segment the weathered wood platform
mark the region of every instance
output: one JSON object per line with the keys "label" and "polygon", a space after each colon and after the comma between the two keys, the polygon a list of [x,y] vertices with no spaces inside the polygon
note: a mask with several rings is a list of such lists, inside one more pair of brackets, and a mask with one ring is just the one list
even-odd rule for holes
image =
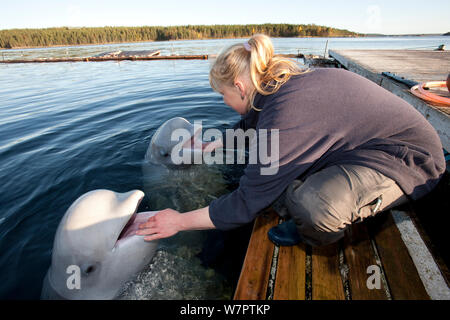
{"label": "weathered wood platform", "polygon": [[438,133],[445,149],[450,150],[450,108],[430,104],[411,94],[408,87],[389,78],[383,75],[382,72],[390,72],[402,77],[419,82],[436,81],[445,81],[450,71],[450,51],[412,50],[329,50],[329,55],[336,60],[344,67],[369,79],[402,98],[411,104],[428,119]]}
{"label": "weathered wood platform", "polygon": [[369,71],[378,74],[384,71],[389,71],[419,82],[446,80],[447,76],[450,71],[450,51],[414,50],[330,50],[330,55],[339,61],[346,61],[349,66],[352,62]]}
{"label": "weathered wood platform", "polygon": [[[280,219],[272,209],[268,209],[256,219],[234,298],[238,300],[268,299],[297,300],[385,300],[398,299],[403,300],[450,299],[449,271],[447,266],[436,252],[428,236],[418,221],[418,216],[411,205],[404,205],[401,210],[394,210],[381,213],[349,228],[344,239],[338,243],[324,247],[315,248],[302,244],[292,247],[277,247],[267,237],[268,230],[279,223]],[[437,131],[445,148],[450,151],[450,108],[442,108],[428,104],[410,93],[409,87],[384,76],[381,72],[389,72],[417,82],[423,82],[435,80],[445,80],[450,70],[450,52],[433,51],[365,50],[329,51],[329,54],[342,66],[371,80],[409,102],[427,118]],[[426,211],[447,200],[442,198],[433,199],[433,205],[424,205]],[[379,271],[379,286],[373,282]],[[448,191],[448,184],[444,180],[443,189]],[[443,204],[438,208],[445,211],[448,206]],[[431,212],[425,212],[425,216],[430,216]]]}
{"label": "weathered wood platform", "polygon": [[[411,228],[411,220],[403,212],[384,212],[361,223],[352,225],[343,240],[338,243],[329,246],[313,248],[303,244],[291,247],[277,247],[267,238],[267,230],[279,223],[279,218],[273,210],[269,209],[260,215],[256,220],[234,298],[236,300],[351,300],[387,300],[394,299],[407,300],[450,299],[450,290],[443,274],[434,262],[431,256],[417,258],[417,250],[424,254],[428,251],[426,247],[414,248],[410,244],[421,241],[403,240],[410,232],[400,232],[397,226],[403,223]],[[375,280],[379,273],[379,288]]]}

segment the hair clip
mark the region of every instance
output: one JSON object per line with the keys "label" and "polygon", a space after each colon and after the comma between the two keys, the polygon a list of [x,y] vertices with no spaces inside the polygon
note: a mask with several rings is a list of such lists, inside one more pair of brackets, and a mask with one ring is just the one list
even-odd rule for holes
{"label": "hair clip", "polygon": [[251,51],[251,47],[249,43],[248,42],[244,42],[243,45],[246,51],[252,52]]}

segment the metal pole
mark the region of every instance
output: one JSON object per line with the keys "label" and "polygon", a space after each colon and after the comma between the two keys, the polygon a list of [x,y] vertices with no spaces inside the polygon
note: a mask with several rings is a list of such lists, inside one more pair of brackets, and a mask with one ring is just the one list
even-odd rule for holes
{"label": "metal pole", "polygon": [[328,40],[327,40],[324,53],[324,58],[326,58],[326,54],[328,45]]}

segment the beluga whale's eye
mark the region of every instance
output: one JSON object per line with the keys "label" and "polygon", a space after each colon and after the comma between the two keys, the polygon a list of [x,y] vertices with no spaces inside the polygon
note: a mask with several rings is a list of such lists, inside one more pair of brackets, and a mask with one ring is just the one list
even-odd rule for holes
{"label": "beluga whale's eye", "polygon": [[170,154],[163,149],[160,149],[160,155],[163,157],[168,157],[169,155]]}
{"label": "beluga whale's eye", "polygon": [[88,265],[82,268],[84,269],[82,270],[85,275],[88,275],[92,273],[96,270],[96,266],[94,265]]}

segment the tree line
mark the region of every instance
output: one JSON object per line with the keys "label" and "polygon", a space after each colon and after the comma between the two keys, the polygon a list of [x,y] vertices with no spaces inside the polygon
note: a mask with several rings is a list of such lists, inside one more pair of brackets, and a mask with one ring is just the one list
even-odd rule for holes
{"label": "tree line", "polygon": [[345,30],[311,24],[306,25],[288,24],[264,24],[260,25],[196,25],[161,27],[155,26],[131,27],[84,27],[78,28],[64,27],[40,29],[18,29],[0,30],[0,48],[33,47],[40,47],[60,45],[75,45],[151,41],[179,40],[233,38],[248,37],[256,33],[262,33],[274,37],[332,37],[361,36],[359,34]]}

